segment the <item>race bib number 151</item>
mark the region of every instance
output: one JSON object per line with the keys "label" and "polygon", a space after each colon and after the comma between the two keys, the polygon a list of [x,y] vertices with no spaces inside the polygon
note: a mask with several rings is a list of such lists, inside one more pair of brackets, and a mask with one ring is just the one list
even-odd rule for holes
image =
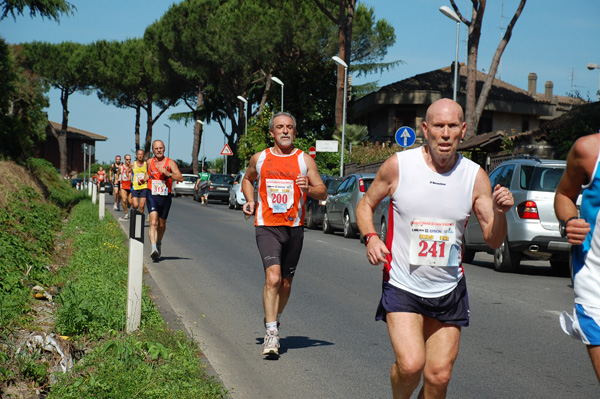
{"label": "race bib number 151", "polygon": [[414,219],[411,224],[409,260],[411,265],[423,265],[447,267],[448,266],[459,266],[460,262],[460,249],[456,243],[456,230],[454,221],[438,220]]}

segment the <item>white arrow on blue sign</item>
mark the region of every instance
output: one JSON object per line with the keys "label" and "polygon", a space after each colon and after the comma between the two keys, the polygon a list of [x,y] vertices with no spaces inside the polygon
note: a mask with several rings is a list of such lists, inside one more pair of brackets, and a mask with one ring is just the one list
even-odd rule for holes
{"label": "white arrow on blue sign", "polygon": [[409,147],[413,145],[416,139],[416,133],[412,128],[404,126],[399,128],[395,134],[395,139],[398,144],[402,147]]}

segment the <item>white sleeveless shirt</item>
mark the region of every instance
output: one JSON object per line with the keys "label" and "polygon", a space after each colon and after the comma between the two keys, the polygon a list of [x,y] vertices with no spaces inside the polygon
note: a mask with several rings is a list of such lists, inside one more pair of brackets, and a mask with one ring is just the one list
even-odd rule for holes
{"label": "white sleeveless shirt", "polygon": [[445,295],[452,291],[463,277],[462,258],[462,242],[464,233],[472,208],[475,179],[480,167],[475,163],[461,156],[452,170],[443,174],[436,173],[427,165],[422,153],[423,149],[421,147],[397,153],[399,169],[398,186],[390,202],[390,211],[387,243],[391,253],[391,263],[384,268],[384,279],[392,285],[422,297],[434,298]]}

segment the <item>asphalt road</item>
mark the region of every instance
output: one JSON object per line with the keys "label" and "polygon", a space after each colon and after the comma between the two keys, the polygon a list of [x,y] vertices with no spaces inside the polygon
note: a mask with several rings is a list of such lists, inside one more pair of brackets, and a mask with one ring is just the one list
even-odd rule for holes
{"label": "asphalt road", "polygon": [[[217,203],[204,207],[190,198],[174,198],[163,244],[163,259],[155,264],[149,257],[149,243],[145,247],[148,270],[158,289],[152,293],[167,305],[162,311],[176,315],[182,325],[201,346],[212,366],[235,399],[256,398],[390,398],[389,371],[393,358],[385,323],[373,321],[380,293],[381,268],[369,265],[359,239],[344,239],[341,234],[325,235],[320,231],[306,230],[303,253],[294,282],[291,299],[282,318],[281,335],[281,357],[277,360],[265,360],[261,355],[261,346],[264,333],[262,303],[263,270],[256,246],[252,220],[244,220],[242,213]],[[472,265],[465,265],[471,308],[471,326],[463,329],[460,351],[448,392],[448,398],[599,398],[600,390],[584,345],[565,335],[559,327],[558,312],[572,309],[573,292],[569,278],[554,276],[546,262],[526,262],[520,274],[503,274],[492,271],[492,257],[478,253]],[[107,199],[107,208],[112,209],[112,199]]]}

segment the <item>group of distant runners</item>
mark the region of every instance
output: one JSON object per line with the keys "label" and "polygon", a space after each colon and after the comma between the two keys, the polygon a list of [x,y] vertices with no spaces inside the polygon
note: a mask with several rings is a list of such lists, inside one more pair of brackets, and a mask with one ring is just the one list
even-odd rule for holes
{"label": "group of distant runners", "polygon": [[166,222],[171,205],[172,181],[183,181],[183,177],[176,163],[164,155],[165,151],[164,143],[160,140],[156,140],[152,144],[153,157],[145,161],[145,152],[142,148],[136,151],[136,160],[132,163],[131,156],[127,154],[124,158],[125,163],[121,163],[121,155],[116,155],[115,162],[110,165],[109,177],[113,185],[114,205],[113,209],[117,211],[123,210],[125,214],[118,220],[123,221],[129,221],[129,206],[143,214],[146,203],[148,208],[149,220],[149,238],[151,245],[151,258],[155,261],[160,260],[162,240],[166,229]]}

